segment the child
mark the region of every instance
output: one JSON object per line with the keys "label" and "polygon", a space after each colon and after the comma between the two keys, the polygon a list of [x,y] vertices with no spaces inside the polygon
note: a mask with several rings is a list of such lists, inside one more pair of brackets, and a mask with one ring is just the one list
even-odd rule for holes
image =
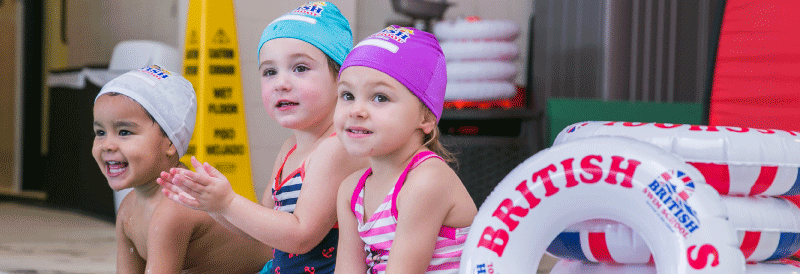
{"label": "child", "polygon": [[117,262],[117,273],[179,273],[183,271],[197,272],[254,273],[269,260],[269,248],[262,243],[236,235],[217,223],[204,212],[188,209],[166,198],[159,193],[161,188],[156,182],[160,172],[183,166],[178,160],[186,151],[192,134],[197,106],[194,90],[187,80],[156,65],[126,73],[108,82],[96,97],[93,112],[94,118],[93,127],[95,135],[92,150],[92,154],[112,189],[134,188],[122,201],[116,218]]}
{"label": "child", "polygon": [[[190,207],[206,211],[221,222],[275,248],[273,261],[262,270],[269,273],[333,273],[337,253],[338,231],[336,225],[336,197],[338,188],[344,178],[359,169],[366,167],[366,159],[350,156],[337,138],[333,137],[333,114],[337,100],[336,83],[340,66],[352,46],[352,37],[348,22],[333,4],[326,2],[312,2],[304,5],[272,22],[263,32],[259,46],[259,57],[263,100],[266,110],[281,126],[292,130],[293,136],[285,142],[274,165],[272,179],[269,184],[271,191],[265,192],[259,205],[233,192],[227,179],[206,163],[202,164],[192,158],[196,173],[183,169],[174,169],[169,173],[163,173],[159,181],[165,188],[164,193],[172,199]],[[180,196],[184,191],[192,198]]]}
{"label": "child", "polygon": [[340,231],[340,251],[335,273],[454,273],[458,271],[461,252],[468,230],[477,211],[475,204],[455,173],[438,154],[448,159],[453,157],[440,145],[437,124],[442,112],[446,81],[445,58],[436,38],[429,33],[414,29],[390,26],[359,43],[348,56],[342,67],[338,89],[340,95],[334,119],[338,136],[351,155],[368,157],[371,168],[351,175],[342,183],[337,202]]}

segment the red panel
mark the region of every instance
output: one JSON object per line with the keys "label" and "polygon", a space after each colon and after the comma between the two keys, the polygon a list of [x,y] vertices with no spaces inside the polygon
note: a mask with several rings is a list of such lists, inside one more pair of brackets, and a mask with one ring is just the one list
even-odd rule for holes
{"label": "red panel", "polygon": [[794,130],[800,130],[800,1],[790,0],[727,0],[721,31],[712,89],[709,124],[716,125]]}

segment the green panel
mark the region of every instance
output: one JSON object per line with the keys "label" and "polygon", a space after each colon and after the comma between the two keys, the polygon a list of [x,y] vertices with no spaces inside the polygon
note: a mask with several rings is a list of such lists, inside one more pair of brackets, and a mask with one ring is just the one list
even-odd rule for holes
{"label": "green panel", "polygon": [[693,124],[698,125],[703,123],[702,110],[702,104],[696,103],[667,103],[645,102],[613,101],[604,101],[585,99],[548,99],[547,106],[548,145],[552,145],[555,138],[562,129],[571,124],[583,121],[617,121],[640,122],[652,122],[682,124]]}

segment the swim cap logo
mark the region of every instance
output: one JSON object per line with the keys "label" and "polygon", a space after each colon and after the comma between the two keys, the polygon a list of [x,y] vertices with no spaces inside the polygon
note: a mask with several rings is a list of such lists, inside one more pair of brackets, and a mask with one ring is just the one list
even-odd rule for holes
{"label": "swim cap logo", "polygon": [[170,72],[165,69],[164,69],[157,65],[150,65],[152,66],[142,68],[139,70],[150,75],[158,79],[163,79],[168,78],[171,74]]}
{"label": "swim cap logo", "polygon": [[692,179],[685,173],[681,171],[671,170],[661,174],[644,190],[650,200],[650,204],[659,214],[662,219],[668,226],[676,228],[683,237],[694,232],[700,225],[696,212],[688,205],[688,201],[694,193],[695,185]]}
{"label": "swim cap logo", "polygon": [[308,15],[316,17],[320,17],[324,9],[323,6],[327,6],[325,2],[309,2],[289,13],[290,14],[297,14]]}
{"label": "swim cap logo", "polygon": [[395,26],[389,26],[378,33],[371,35],[374,37],[384,37],[395,40],[400,43],[405,43],[410,36],[414,34],[414,30],[403,27],[396,28]]}

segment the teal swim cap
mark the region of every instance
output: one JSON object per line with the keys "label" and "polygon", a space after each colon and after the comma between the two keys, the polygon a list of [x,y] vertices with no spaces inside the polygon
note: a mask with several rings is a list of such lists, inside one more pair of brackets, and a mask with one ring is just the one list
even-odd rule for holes
{"label": "teal swim cap", "polygon": [[342,64],[345,58],[353,46],[352,32],[348,21],[334,4],[329,2],[309,2],[274,20],[263,30],[257,50],[257,55],[260,60],[260,51],[265,42],[277,38],[294,38],[312,44],[340,65]]}

